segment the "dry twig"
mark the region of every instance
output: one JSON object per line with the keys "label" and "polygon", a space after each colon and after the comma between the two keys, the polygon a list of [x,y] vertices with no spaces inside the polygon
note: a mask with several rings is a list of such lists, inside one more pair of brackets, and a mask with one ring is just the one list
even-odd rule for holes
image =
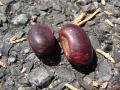
{"label": "dry twig", "polygon": [[79,17],[74,20],[73,19],[73,24],[77,24],[76,25],[80,22],[82,21],[82,20],[86,15],[86,13],[82,12]]}
{"label": "dry twig", "polygon": [[105,0],[101,0],[101,4],[103,5],[107,4],[105,2]]}
{"label": "dry twig", "polygon": [[3,4],[0,0],[0,6],[4,5]]}
{"label": "dry twig", "polygon": [[25,38],[21,38],[16,40],[15,39],[15,43],[14,41],[13,44],[21,42],[27,39]]}
{"label": "dry twig", "polygon": [[108,15],[112,15],[112,12],[106,11],[103,12]]}
{"label": "dry twig", "polygon": [[1,61],[0,62],[0,66],[5,67],[7,66]]}
{"label": "dry twig", "polygon": [[9,43],[13,43],[17,38],[15,35],[11,37],[9,41],[11,42]]}
{"label": "dry twig", "polygon": [[80,25],[78,26],[82,25],[93,18],[93,17],[97,16],[95,15],[101,11],[101,9],[99,7],[95,12],[88,17],[84,19],[84,20],[76,24],[76,25]]}
{"label": "dry twig", "polygon": [[16,39],[18,38],[14,35],[11,39],[10,37],[10,42],[11,44],[15,44],[23,41],[27,39],[23,37],[24,38]]}
{"label": "dry twig", "polygon": [[104,57],[108,59],[113,63],[115,63],[115,60],[111,57],[109,53],[106,53],[100,49],[96,49],[97,52],[104,56]]}
{"label": "dry twig", "polygon": [[105,22],[106,22],[111,26],[113,27],[114,26],[112,22],[110,20],[106,19]]}
{"label": "dry twig", "polygon": [[69,88],[71,90],[80,90],[71,85],[67,83],[64,85]]}

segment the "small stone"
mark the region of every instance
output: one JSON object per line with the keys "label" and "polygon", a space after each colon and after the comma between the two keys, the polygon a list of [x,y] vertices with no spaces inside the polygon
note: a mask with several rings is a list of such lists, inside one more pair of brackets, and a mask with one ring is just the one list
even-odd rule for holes
{"label": "small stone", "polygon": [[106,52],[110,52],[112,49],[112,45],[111,44],[103,43],[101,47],[101,49],[102,49]]}
{"label": "small stone", "polygon": [[97,49],[100,45],[100,44],[96,36],[91,35],[90,38],[91,43],[94,49]]}
{"label": "small stone", "polygon": [[99,4],[97,1],[95,1],[93,2],[96,8],[98,8]]}
{"label": "small stone", "polygon": [[30,49],[25,49],[24,52],[26,54],[28,54],[30,51]]}
{"label": "small stone", "polygon": [[83,6],[88,4],[92,2],[92,0],[78,0],[77,3],[77,5],[83,5]]}
{"label": "small stone", "polygon": [[35,84],[35,85],[40,87],[43,88],[50,84],[52,78],[48,72],[44,67],[39,67],[34,69],[33,68],[32,72],[30,72],[29,76],[28,74],[28,78],[30,82],[30,83]]}
{"label": "small stone", "polygon": [[21,31],[17,31],[17,33],[15,35],[18,39],[22,37],[25,33],[26,32]]}
{"label": "small stone", "polygon": [[99,73],[98,71],[99,82],[108,81],[109,81],[113,74],[112,69],[112,67],[109,61],[108,63],[107,60],[104,60],[103,62],[102,60],[99,66]]}
{"label": "small stone", "polygon": [[90,12],[92,12],[96,10],[96,7],[92,4],[87,4],[89,5],[82,6],[83,10],[89,13]]}
{"label": "small stone", "polygon": [[0,59],[2,55],[2,49],[0,47]]}
{"label": "small stone", "polygon": [[18,87],[18,90],[26,90],[25,87]]}
{"label": "small stone", "polygon": [[115,67],[120,69],[120,62],[118,63],[117,64],[116,62]]}
{"label": "small stone", "polygon": [[55,90],[63,90],[67,87],[65,87],[65,82],[60,83],[58,86],[57,86],[53,89]]}
{"label": "small stone", "polygon": [[30,84],[27,78],[26,77],[22,77],[24,78],[20,79],[19,83],[24,86],[30,86]]}
{"label": "small stone", "polygon": [[56,16],[55,14],[53,18],[55,19],[54,24],[57,24],[55,25],[62,23],[64,20],[65,22],[65,15],[63,14],[56,14]]}
{"label": "small stone", "polygon": [[8,60],[9,63],[13,63],[16,62],[17,59],[14,57],[9,57]]}
{"label": "small stone", "polygon": [[3,44],[2,51],[3,55],[8,56],[9,50],[11,49],[12,45],[12,44],[7,43],[9,42],[4,42]]}
{"label": "small stone", "polygon": [[89,21],[86,23],[90,26],[91,26],[95,25],[95,21]]}
{"label": "small stone", "polygon": [[73,81],[75,78],[75,76],[73,72],[65,68],[60,68],[56,70],[55,75],[56,75],[64,79],[64,80]]}
{"label": "small stone", "polygon": [[0,79],[4,77],[6,74],[7,73],[5,69],[4,68],[0,68]]}
{"label": "small stone", "polygon": [[89,85],[92,81],[92,79],[86,76],[86,77],[83,78],[84,81]]}
{"label": "small stone", "polygon": [[[120,62],[120,50],[119,49],[115,49],[113,52],[113,58],[115,59],[116,63],[118,63]],[[118,64],[118,65],[119,65],[120,64]]]}
{"label": "small stone", "polygon": [[53,9],[57,11],[61,11],[62,10],[61,6],[56,4],[57,3],[53,3]]}
{"label": "small stone", "polygon": [[26,60],[34,60],[36,56],[34,55],[36,54],[33,53],[29,54],[26,58]]}
{"label": "small stone", "polygon": [[113,4],[115,5],[113,6],[120,7],[120,2],[119,1]]}
{"label": "small stone", "polygon": [[33,67],[34,63],[33,65],[33,62],[29,62],[31,61],[27,62],[24,64],[23,63],[23,68],[21,72],[23,73],[24,72],[29,73]]}
{"label": "small stone", "polygon": [[10,69],[11,75],[15,76],[19,76],[20,75],[20,71],[19,68],[21,67],[18,67],[14,65],[10,67]]}
{"label": "small stone", "polygon": [[102,82],[101,88],[105,89],[107,87],[108,83],[109,82],[104,82],[103,84]]}
{"label": "small stone", "polygon": [[7,4],[13,1],[14,0],[2,0],[0,1],[4,4]]}
{"label": "small stone", "polygon": [[6,80],[5,84],[3,85],[5,85],[3,90],[14,90],[15,86],[13,85],[15,84],[14,80],[10,77],[9,76]]}
{"label": "small stone", "polygon": [[0,21],[3,21],[1,22],[5,23],[7,19],[5,15],[1,13],[0,14],[0,18],[1,16]]}
{"label": "small stone", "polygon": [[100,84],[96,81],[93,81],[92,84],[93,86],[98,87],[99,85]]}
{"label": "small stone", "polygon": [[28,16],[25,14],[21,14],[16,16],[10,21],[15,25],[25,25],[26,24],[28,20]]}

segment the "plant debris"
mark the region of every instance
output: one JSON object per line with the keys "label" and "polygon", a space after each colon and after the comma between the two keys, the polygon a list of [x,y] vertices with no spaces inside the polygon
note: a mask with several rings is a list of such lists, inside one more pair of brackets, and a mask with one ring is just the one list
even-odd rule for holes
{"label": "plant debris", "polygon": [[70,84],[66,83],[65,86],[71,90],[80,90],[76,88]]}
{"label": "plant debris", "polygon": [[102,55],[113,63],[115,63],[115,60],[111,57],[109,53],[106,53],[100,49],[96,49],[96,52],[100,53]]}

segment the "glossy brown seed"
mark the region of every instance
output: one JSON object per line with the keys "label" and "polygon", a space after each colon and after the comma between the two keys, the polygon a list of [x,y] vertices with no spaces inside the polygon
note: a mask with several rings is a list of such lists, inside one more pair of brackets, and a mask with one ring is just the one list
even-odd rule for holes
{"label": "glossy brown seed", "polygon": [[85,65],[89,64],[92,60],[93,54],[93,49],[91,45],[90,41],[87,35],[84,30],[80,27],[76,25],[72,24],[68,24],[64,26],[63,26],[59,32],[59,36],[62,48],[63,48],[64,53],[68,60],[69,60],[74,63],[78,64]]}
{"label": "glossy brown seed", "polygon": [[28,40],[30,45],[35,53],[40,56],[43,56],[52,54],[54,51],[56,46],[55,45],[55,39],[51,30],[47,25],[43,24],[36,24],[32,26],[28,33]]}

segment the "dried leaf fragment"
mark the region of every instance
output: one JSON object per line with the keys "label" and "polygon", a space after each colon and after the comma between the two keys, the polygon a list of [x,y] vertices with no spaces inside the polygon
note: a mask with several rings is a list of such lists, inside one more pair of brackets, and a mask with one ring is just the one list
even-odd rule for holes
{"label": "dried leaf fragment", "polygon": [[80,90],[71,85],[67,83],[64,85],[71,90]]}
{"label": "dried leaf fragment", "polygon": [[109,53],[106,53],[100,49],[96,49],[96,52],[100,53],[102,55],[106,58],[108,59],[113,63],[115,63],[115,60],[111,57]]}

